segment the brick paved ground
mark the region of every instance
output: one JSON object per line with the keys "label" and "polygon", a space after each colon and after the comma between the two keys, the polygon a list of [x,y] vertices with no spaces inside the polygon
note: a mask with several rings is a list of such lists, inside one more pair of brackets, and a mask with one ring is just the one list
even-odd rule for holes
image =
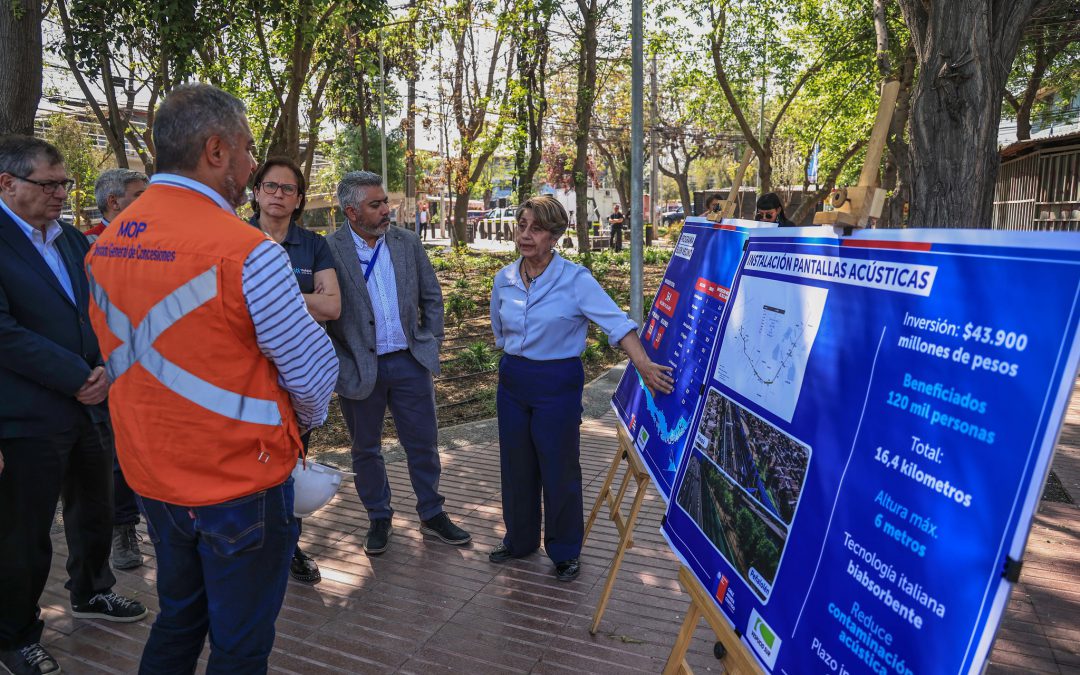
{"label": "brick paved ground", "polygon": [[[305,522],[304,548],[317,558],[325,579],[315,587],[290,582],[271,665],[272,672],[316,673],[563,672],[660,672],[688,602],[676,583],[677,564],[658,532],[663,503],[654,492],[648,496],[633,548],[626,558],[600,631],[591,637],[588,628],[617,536],[611,521],[600,520],[584,550],[582,576],[570,585],[553,580],[550,563],[539,555],[502,566],[491,565],[485,556],[501,535],[497,445],[480,443],[445,453],[443,483],[448,511],[474,535],[474,545],[463,549],[448,546],[420,535],[405,465],[401,462],[388,465],[398,511],[391,548],[380,558],[367,558],[361,548],[368,521],[353,491],[342,490],[333,504]],[[990,673],[1080,672],[1080,537],[1077,505],[1042,502],[1028,547],[1020,583],[1014,592],[991,659]],[[52,575],[43,600],[47,628],[43,641],[70,673],[134,672],[150,622],[124,626],[72,619],[68,613],[63,568],[66,552],[63,536],[58,534]],[[582,458],[586,508],[593,502],[615,448],[614,419],[611,415],[584,424]],[[1054,469],[1070,495],[1080,498],[1080,403],[1072,406]],[[154,559],[148,554],[147,565],[131,572],[118,572],[118,591],[136,596],[154,610]],[[701,624],[687,661],[699,672],[722,669],[712,655],[712,634]]]}

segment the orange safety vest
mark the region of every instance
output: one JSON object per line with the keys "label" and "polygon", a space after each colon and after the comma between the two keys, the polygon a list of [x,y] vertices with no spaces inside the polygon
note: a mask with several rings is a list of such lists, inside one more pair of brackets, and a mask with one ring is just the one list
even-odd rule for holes
{"label": "orange safety vest", "polygon": [[111,377],[110,406],[118,458],[128,484],[141,496],[184,506],[204,506],[242,497],[283,483],[293,469],[302,444],[289,394],[278,384],[278,369],[259,349],[252,320],[242,292],[243,261],[266,236],[204,196],[185,188],[154,184],[99,237],[85,259],[92,300],[90,314]]}

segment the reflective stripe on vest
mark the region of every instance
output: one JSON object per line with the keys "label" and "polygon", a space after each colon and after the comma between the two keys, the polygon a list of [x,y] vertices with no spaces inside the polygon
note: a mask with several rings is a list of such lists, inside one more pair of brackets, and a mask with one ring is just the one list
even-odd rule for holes
{"label": "reflective stripe on vest", "polygon": [[137,362],[170,391],[210,411],[228,418],[244,422],[276,426],[282,423],[277,402],[244,396],[221,388],[200,378],[167,360],[152,346],[159,336],[183,317],[217,296],[217,266],[212,267],[179,287],[153,306],[137,327],[133,327],[127,316],[111,303],[106,292],[95,280],[89,263],[86,270],[95,301],[104,314],[108,327],[122,344],[110,354],[105,366],[110,379],[114,382]]}

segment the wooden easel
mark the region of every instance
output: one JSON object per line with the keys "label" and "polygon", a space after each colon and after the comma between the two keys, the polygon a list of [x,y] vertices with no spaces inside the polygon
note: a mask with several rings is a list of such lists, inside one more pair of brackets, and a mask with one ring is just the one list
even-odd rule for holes
{"label": "wooden easel", "polygon": [[740,674],[757,674],[763,672],[738,635],[717,607],[714,600],[685,565],[680,565],[679,582],[691,599],[691,603],[663,671],[664,675],[689,674],[693,672],[686,662],[685,657],[699,621],[703,616],[719,640],[714,647],[714,654],[720,659],[724,659],[725,672]]}
{"label": "wooden easel", "polygon": [[814,224],[864,228],[873,224],[881,216],[886,192],[878,186],[878,177],[881,161],[900,88],[900,81],[891,80],[882,84],[879,106],[868,144],[866,156],[858,184],[854,186],[836,188],[827,198],[834,210],[818,212],[814,217]]}
{"label": "wooden easel", "polygon": [[[626,551],[633,546],[633,531],[651,478],[626,432],[620,424],[618,428],[619,446],[587,521],[582,542],[583,547],[604,502],[608,508],[608,517],[614,522],[619,533],[619,541],[590,629],[591,635],[596,633],[612,591],[615,579]],[[636,491],[628,513],[624,519],[622,511],[622,504],[630,486],[631,479],[636,483]],[[612,489],[617,474],[625,463],[625,469],[618,491],[613,494]]]}
{"label": "wooden easel", "polygon": [[727,199],[720,204],[718,210],[714,211],[710,211],[705,214],[706,219],[714,222],[718,222],[724,219],[734,218],[741,185],[748,167],[754,156],[753,150],[748,148],[745,152],[743,157],[738,167],[731,187]]}

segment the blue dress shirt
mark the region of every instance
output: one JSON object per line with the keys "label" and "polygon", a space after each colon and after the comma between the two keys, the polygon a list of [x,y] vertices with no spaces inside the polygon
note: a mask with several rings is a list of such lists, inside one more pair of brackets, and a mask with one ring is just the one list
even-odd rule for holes
{"label": "blue dress shirt", "polygon": [[[366,284],[373,311],[376,331],[376,354],[380,355],[408,349],[408,342],[402,327],[400,310],[398,302],[396,276],[384,235],[378,239],[375,248],[369,246],[366,241],[350,228],[361,270],[366,276]],[[380,249],[371,274],[366,274],[376,249]]]}
{"label": "blue dress shirt", "polygon": [[55,243],[56,239],[60,237],[63,231],[59,223],[55,220],[48,223],[45,233],[31,225],[12,211],[1,199],[0,206],[18,226],[28,238],[33,246],[41,255],[43,259],[55,276],[71,302],[76,304],[71,278],[63,260],[62,256]]}
{"label": "blue dress shirt", "polygon": [[521,258],[500,270],[495,276],[491,300],[491,321],[496,343],[505,353],[534,360],[554,360],[580,356],[586,345],[588,322],[594,321],[609,338],[612,347],[637,327],[602,288],[587,269],[564,259],[556,253],[547,268],[527,289],[520,275]]}

